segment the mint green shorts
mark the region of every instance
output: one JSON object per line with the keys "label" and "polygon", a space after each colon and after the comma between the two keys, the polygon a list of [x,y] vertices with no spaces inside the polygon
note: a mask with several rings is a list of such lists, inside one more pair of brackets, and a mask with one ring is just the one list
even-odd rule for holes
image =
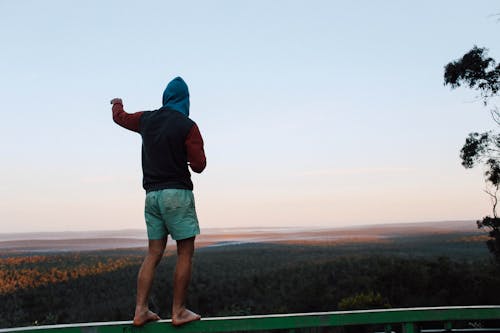
{"label": "mint green shorts", "polygon": [[194,237],[200,233],[195,207],[193,192],[189,190],[177,189],[165,189],[163,190],[153,191],[146,193],[145,206],[145,218],[147,229],[148,239],[152,240],[163,239],[170,234],[173,240],[180,240]]}

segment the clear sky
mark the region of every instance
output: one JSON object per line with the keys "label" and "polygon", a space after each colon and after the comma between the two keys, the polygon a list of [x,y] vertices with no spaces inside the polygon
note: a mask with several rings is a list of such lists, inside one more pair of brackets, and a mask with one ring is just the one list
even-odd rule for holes
{"label": "clear sky", "polygon": [[500,4],[494,0],[462,1],[233,1],[30,1],[0,0],[0,109],[2,114],[0,181],[0,232],[143,228],[144,192],[141,187],[140,136],[119,127],[112,122],[109,99],[121,96],[128,112],[159,108],[164,87],[174,76],[181,75],[191,88],[191,118],[197,122],[205,141],[208,166],[202,175],[193,175],[198,213],[202,227],[292,226],[342,226],[361,224],[476,219],[491,213],[481,169],[467,170],[460,165],[459,152],[468,133],[495,128],[487,110],[476,98],[476,93],[463,89],[453,91],[443,85],[443,66],[476,45],[489,48],[489,55],[500,61],[499,20]]}

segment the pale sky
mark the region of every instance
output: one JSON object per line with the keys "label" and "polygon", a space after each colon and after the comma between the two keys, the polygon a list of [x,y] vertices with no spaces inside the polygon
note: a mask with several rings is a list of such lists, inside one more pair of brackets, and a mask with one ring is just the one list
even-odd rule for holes
{"label": "pale sky", "polygon": [[162,91],[169,80],[180,74],[189,85],[191,96],[191,118],[196,121],[204,138],[208,164],[204,174],[193,176],[200,227],[330,226],[334,227],[361,224],[478,219],[491,213],[481,169],[467,170],[460,165],[459,152],[469,132],[495,129],[488,111],[468,89],[451,90],[443,85],[443,67],[476,45],[489,48],[489,55],[500,61],[498,1],[165,1],[0,1],[0,99],[2,116],[0,182],[0,232],[87,230],[144,228],[142,177],[140,159],[140,136],[116,126],[111,119],[110,98],[121,97],[128,112],[160,108]]}

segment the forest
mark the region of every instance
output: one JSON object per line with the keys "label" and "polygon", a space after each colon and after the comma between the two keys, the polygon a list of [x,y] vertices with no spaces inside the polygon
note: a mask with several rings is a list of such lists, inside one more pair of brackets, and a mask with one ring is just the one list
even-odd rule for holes
{"label": "forest", "polygon": [[[482,240],[446,235],[431,235],[424,237],[407,237],[384,243],[355,243],[336,245],[321,245],[254,243],[205,247],[196,250],[188,305],[205,317],[237,315],[282,313],[399,307],[497,304],[500,297],[500,272]],[[115,250],[61,253],[4,253],[0,255],[0,327],[104,321],[130,320],[134,309],[136,276],[146,249]],[[159,266],[150,301],[151,309],[159,313],[162,318],[169,318],[172,295],[172,281],[175,253],[168,250]]]}

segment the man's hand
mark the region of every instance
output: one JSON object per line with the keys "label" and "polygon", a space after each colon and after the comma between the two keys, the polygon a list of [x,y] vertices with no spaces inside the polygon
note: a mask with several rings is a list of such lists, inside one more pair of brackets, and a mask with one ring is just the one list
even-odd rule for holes
{"label": "man's hand", "polygon": [[115,104],[123,104],[122,101],[122,99],[120,98],[113,98],[110,102],[110,104],[114,105]]}

